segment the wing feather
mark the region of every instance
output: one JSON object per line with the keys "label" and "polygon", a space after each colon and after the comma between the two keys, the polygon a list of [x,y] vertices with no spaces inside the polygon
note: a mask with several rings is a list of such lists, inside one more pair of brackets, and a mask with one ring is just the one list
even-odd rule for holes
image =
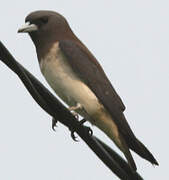
{"label": "wing feather", "polygon": [[103,70],[100,65],[95,58],[85,46],[80,42],[76,42],[68,40],[62,40],[64,41],[59,41],[59,46],[62,52],[68,60],[68,62],[71,66],[74,72],[76,72],[78,75],[86,84],[92,90],[99,100],[110,114],[115,122],[119,130],[123,135],[128,136],[128,138],[135,137],[133,133],[124,116],[123,112],[125,109],[125,107],[121,99],[111,84]]}

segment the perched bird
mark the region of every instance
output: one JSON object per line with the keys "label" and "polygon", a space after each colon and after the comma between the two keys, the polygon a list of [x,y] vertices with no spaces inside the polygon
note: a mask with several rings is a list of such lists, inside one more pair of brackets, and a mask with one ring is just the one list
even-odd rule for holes
{"label": "perched bird", "polygon": [[125,109],[125,107],[121,99],[114,89],[99,63],[89,50],[87,48],[76,36],[72,31],[68,23],[64,17],[56,12],[48,11],[35,11],[27,16],[25,20],[26,24],[19,29],[18,32],[25,32],[29,34],[36,48],[37,55],[41,71],[49,84],[60,98],[69,106],[69,109],[75,111],[91,123],[103,131],[119,148],[124,154],[129,164],[133,170],[136,170],[136,166],[130,151],[130,149],[134,151],[143,158],[149,161],[153,164],[158,165],[158,163],[150,152],[136,137],[129,126],[123,113]]}

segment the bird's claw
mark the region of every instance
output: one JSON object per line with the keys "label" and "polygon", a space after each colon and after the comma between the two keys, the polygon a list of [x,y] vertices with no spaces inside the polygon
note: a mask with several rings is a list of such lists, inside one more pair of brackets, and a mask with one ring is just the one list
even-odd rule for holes
{"label": "bird's claw", "polygon": [[78,121],[79,117],[78,113],[77,113],[73,111],[74,112],[71,112],[76,119],[77,119]]}
{"label": "bird's claw", "polygon": [[54,118],[52,118],[52,127],[53,131],[55,131],[55,127],[57,127],[56,123],[57,125],[57,120]]}
{"label": "bird's claw", "polygon": [[[91,128],[89,127],[84,126],[85,129],[85,133],[90,135],[91,137],[93,134],[93,132]],[[75,130],[74,129],[70,129],[71,132],[71,136],[74,141],[78,142],[77,137],[75,135]],[[83,120],[79,121],[79,123],[81,126],[87,121],[85,119],[81,119]]]}
{"label": "bird's claw", "polygon": [[[83,127],[85,128],[87,135],[88,133],[91,137],[93,134],[93,132],[91,128],[86,126]],[[81,126],[82,125],[86,122],[86,121],[87,120],[83,119],[79,122]]]}
{"label": "bird's claw", "polygon": [[77,137],[75,135],[75,131],[73,129],[71,132],[71,136],[74,141],[77,142],[78,142]]}
{"label": "bird's claw", "polygon": [[93,131],[92,130],[90,127],[85,127],[86,131],[86,133],[88,133],[91,137],[93,135]]}
{"label": "bird's claw", "polygon": [[86,122],[86,119],[83,119],[79,121],[79,124],[82,125]]}

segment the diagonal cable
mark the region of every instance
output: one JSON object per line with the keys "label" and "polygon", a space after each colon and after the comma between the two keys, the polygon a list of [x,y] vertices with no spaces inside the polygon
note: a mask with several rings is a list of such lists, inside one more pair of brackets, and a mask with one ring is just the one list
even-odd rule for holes
{"label": "diagonal cable", "polygon": [[142,179],[140,175],[137,173],[133,173],[132,171],[124,159],[123,159],[109,147],[96,137],[92,136],[88,132],[88,128],[84,126],[82,126],[63,104],[51,93],[30,73],[20,64],[18,63],[5,47],[0,41],[0,59],[12,70],[16,73],[23,83],[31,95],[34,99],[46,112],[69,128],[70,129],[74,129],[77,133],[95,153],[111,171],[115,173],[120,179],[128,180],[132,178],[133,179]]}

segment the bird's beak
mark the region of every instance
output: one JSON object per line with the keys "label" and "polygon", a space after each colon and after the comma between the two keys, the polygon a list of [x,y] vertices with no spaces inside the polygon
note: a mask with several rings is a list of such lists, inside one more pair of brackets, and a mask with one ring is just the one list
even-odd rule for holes
{"label": "bird's beak", "polygon": [[38,26],[34,24],[30,24],[30,22],[26,22],[28,23],[25,23],[22,27],[18,29],[18,33],[27,33],[31,32],[36,31],[38,30]]}

